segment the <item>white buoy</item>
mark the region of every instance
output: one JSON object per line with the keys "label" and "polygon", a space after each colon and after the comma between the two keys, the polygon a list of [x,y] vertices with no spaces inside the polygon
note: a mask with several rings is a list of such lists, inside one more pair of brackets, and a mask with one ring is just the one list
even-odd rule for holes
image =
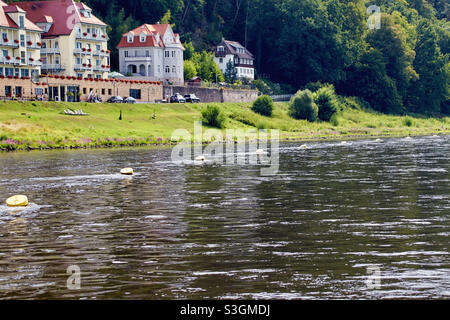
{"label": "white buoy", "polygon": [[262,149],[258,149],[257,151],[256,149],[256,154],[263,154],[264,152],[264,150]]}
{"label": "white buoy", "polygon": [[381,142],[382,140],[378,138],[379,139],[374,140],[377,142]]}
{"label": "white buoy", "polygon": [[198,156],[194,159],[197,161],[204,161],[207,159],[203,156]]}
{"label": "white buoy", "polygon": [[306,144],[304,144],[299,147],[302,149],[307,149],[308,148]]}
{"label": "white buoy", "polygon": [[413,139],[409,136],[404,139],[409,140]]}
{"label": "white buoy", "polygon": [[123,175],[133,175],[134,173],[132,168],[123,168],[125,169],[121,169],[120,173]]}
{"label": "white buoy", "polygon": [[347,144],[347,141],[342,141],[341,144]]}
{"label": "white buoy", "polygon": [[28,199],[26,196],[22,195],[16,195],[7,199],[6,202],[7,206],[12,207],[24,207],[28,206]]}

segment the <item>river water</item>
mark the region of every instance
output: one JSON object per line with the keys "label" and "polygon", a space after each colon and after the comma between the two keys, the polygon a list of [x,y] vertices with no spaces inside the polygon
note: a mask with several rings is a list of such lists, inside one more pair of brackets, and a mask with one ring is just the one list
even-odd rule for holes
{"label": "river water", "polygon": [[[450,136],[420,138],[352,141],[345,145],[338,142],[313,142],[303,151],[296,142],[280,145],[280,169],[277,176],[261,176],[259,166],[230,164],[173,164],[170,159],[171,149],[127,149],[0,153],[0,202],[15,194],[27,194],[31,203],[25,210],[13,211],[2,204],[0,208],[0,299],[24,298],[29,299],[205,299],[245,298],[256,299],[320,299],[354,298],[365,299],[404,298],[450,298],[449,236],[450,232]],[[68,267],[76,265],[80,271],[80,290],[67,288]],[[124,167],[133,167],[136,175],[127,178],[117,173]]]}

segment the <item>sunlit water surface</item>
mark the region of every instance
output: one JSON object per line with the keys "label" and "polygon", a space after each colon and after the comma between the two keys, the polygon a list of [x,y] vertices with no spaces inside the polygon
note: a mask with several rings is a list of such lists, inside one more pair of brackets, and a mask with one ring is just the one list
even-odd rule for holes
{"label": "sunlit water surface", "polygon": [[[407,139],[369,140],[354,141],[344,145],[337,142],[309,142],[309,150],[302,150],[297,143],[281,145],[279,175],[263,177],[258,166],[231,164],[172,164],[171,149],[130,149],[1,153],[0,158],[0,202],[15,194],[26,194],[32,204],[19,212],[0,205],[0,298],[52,299],[56,298],[93,299],[151,299],[256,298],[260,299],[375,298],[450,298],[449,222],[450,206],[450,136]],[[66,285],[69,276],[66,271],[69,265],[78,265],[81,271],[81,290],[69,290]],[[380,289],[368,287],[368,267],[379,268]],[[117,173],[124,167],[133,167],[137,175],[128,178]]]}

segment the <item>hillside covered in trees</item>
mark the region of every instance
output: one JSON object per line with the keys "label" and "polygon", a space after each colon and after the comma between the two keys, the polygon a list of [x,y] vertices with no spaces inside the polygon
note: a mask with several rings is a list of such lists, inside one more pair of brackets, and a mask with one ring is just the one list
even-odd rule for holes
{"label": "hillside covered in trees", "polygon": [[[123,33],[143,23],[170,22],[181,35],[184,43],[192,42],[197,51],[212,49],[223,37],[241,42],[255,55],[259,77],[284,84],[295,90],[313,82],[332,83],[340,94],[357,96],[367,100],[374,109],[388,113],[402,113],[406,111],[421,113],[450,113],[449,85],[450,73],[450,42],[449,3],[443,0],[246,0],[83,0],[86,4],[93,8],[95,13],[109,24],[110,47],[112,51],[112,66],[117,67],[117,52],[115,47]],[[371,30],[366,26],[370,15],[366,9],[371,5],[381,6],[381,28]]]}

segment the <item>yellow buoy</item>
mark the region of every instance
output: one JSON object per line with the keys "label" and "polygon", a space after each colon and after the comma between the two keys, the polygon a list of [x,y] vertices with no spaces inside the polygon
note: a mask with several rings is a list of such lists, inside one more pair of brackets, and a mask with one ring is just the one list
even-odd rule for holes
{"label": "yellow buoy", "polygon": [[125,169],[121,169],[120,173],[123,175],[133,175],[134,173],[132,168],[123,168]]}
{"label": "yellow buoy", "polygon": [[256,154],[263,154],[264,152],[264,150],[262,149],[258,149],[257,151],[256,149]]}
{"label": "yellow buoy", "polygon": [[28,206],[28,199],[26,196],[22,195],[16,195],[11,197],[6,200],[7,206],[12,207],[24,207]]}
{"label": "yellow buoy", "polygon": [[207,159],[203,156],[198,156],[194,159],[197,161],[204,161]]}

